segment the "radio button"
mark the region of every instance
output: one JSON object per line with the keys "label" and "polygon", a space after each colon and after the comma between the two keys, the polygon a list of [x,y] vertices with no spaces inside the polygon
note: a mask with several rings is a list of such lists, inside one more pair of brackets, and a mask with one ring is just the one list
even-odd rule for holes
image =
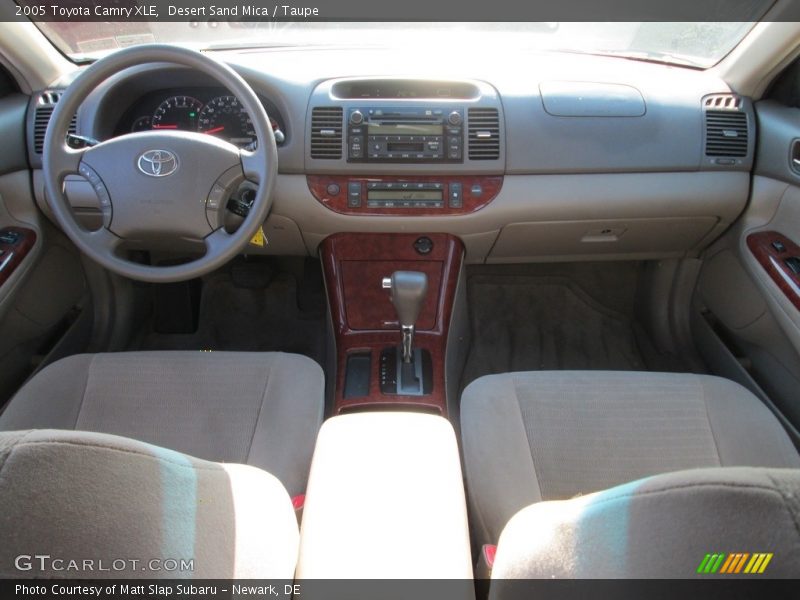
{"label": "radio button", "polygon": [[460,125],[462,121],[462,117],[460,113],[456,111],[452,111],[448,116],[448,122],[452,125]]}
{"label": "radio button", "polygon": [[354,110],[350,115],[350,123],[356,125],[361,124],[364,119],[364,115],[358,110]]}

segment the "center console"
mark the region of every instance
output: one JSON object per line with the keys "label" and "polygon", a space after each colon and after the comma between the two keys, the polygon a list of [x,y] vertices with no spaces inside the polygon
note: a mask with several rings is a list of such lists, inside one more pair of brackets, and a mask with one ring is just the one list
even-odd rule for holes
{"label": "center console", "polygon": [[443,415],[447,414],[446,361],[447,341],[463,254],[463,245],[456,237],[446,234],[400,234],[344,233],[330,236],[321,245],[321,254],[337,349],[337,367],[334,404],[334,415],[359,409],[382,407],[413,407]]}
{"label": "center console", "polygon": [[[474,600],[472,560],[460,458],[453,428],[447,420],[437,416],[409,413],[369,413],[332,417],[323,424],[318,437],[311,468],[303,513],[300,549],[296,575],[297,580],[361,579],[368,578],[392,580],[453,579],[462,584],[450,587],[446,596]],[[339,597],[328,593],[322,598]]]}
{"label": "center console", "polygon": [[[338,220],[355,224],[353,230],[375,229],[382,232],[339,232],[324,239],[319,247],[330,311],[336,366],[332,379],[333,415],[323,425],[317,441],[304,509],[297,578],[357,577],[458,579],[465,583],[463,598],[474,598],[469,537],[459,455],[453,428],[445,417],[455,417],[457,389],[468,343],[465,290],[461,276],[465,248],[459,238],[445,233],[415,233],[415,222],[425,223],[418,229],[432,232],[436,218],[467,216],[486,207],[501,191],[505,166],[502,104],[496,90],[484,82],[364,78],[324,81],[312,92],[308,113],[305,166],[310,194]],[[417,549],[421,542],[426,547],[423,559]]]}
{"label": "center console", "polygon": [[449,355],[447,348],[464,251],[462,241],[449,234],[415,234],[412,219],[465,216],[485,208],[500,193],[505,169],[505,154],[502,103],[496,90],[486,82],[390,78],[345,78],[321,82],[314,90],[309,102],[305,164],[308,186],[315,199],[329,210],[350,217],[396,218],[399,225],[388,233],[342,233],[329,236],[320,246],[337,351],[334,415],[369,408],[410,408],[446,415],[448,411],[447,385],[459,377],[448,378]]}

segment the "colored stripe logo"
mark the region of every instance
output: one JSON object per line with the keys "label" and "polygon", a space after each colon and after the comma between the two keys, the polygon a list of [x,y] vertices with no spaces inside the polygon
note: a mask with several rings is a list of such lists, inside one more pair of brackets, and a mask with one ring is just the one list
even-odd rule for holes
{"label": "colored stripe logo", "polygon": [[699,574],[763,574],[773,557],[773,553],[751,553],[739,552],[737,553],[707,553],[702,560],[696,571]]}

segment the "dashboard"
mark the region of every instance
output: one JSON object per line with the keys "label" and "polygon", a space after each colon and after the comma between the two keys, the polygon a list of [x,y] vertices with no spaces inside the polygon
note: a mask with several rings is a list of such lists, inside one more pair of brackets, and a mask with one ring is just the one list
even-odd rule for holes
{"label": "dashboard", "polygon": [[[222,87],[182,87],[150,91],[135,100],[118,121],[114,130],[115,136],[133,132],[161,129],[191,131],[213,135],[244,149],[252,148],[257,141],[250,118],[237,99]],[[260,98],[269,116],[278,146],[286,141],[284,121],[274,104],[265,98]]]}
{"label": "dashboard", "polygon": [[[278,172],[271,215],[264,228],[269,243],[248,252],[315,256],[323,239],[338,232],[380,232],[451,233],[463,240],[467,263],[503,263],[563,260],[670,258],[696,255],[736,219],[747,203],[756,139],[756,121],[751,100],[735,95],[722,80],[708,72],[605,57],[530,53],[511,57],[501,66],[493,53],[428,62],[410,61],[406,53],[389,48],[368,52],[346,48],[269,48],[215,53],[247,81],[265,105],[278,141]],[[136,66],[105,81],[87,99],[77,114],[76,133],[101,140],[143,129],[171,128],[208,133],[245,148],[254,141],[248,117],[231,94],[201,73],[165,63]],[[34,127],[47,90],[33,96],[29,113],[29,156],[34,169],[42,164],[35,145],[44,132]],[[63,90],[69,77],[52,85]]]}

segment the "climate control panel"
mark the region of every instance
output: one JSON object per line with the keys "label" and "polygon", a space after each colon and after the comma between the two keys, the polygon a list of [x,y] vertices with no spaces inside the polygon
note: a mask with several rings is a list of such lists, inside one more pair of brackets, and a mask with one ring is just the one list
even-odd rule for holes
{"label": "climate control panel", "polygon": [[453,215],[470,213],[481,209],[494,199],[500,191],[503,181],[503,176],[418,176],[405,178],[393,177],[365,177],[329,176],[320,175],[307,177],[310,190],[318,201],[331,210],[345,214],[370,215]]}

